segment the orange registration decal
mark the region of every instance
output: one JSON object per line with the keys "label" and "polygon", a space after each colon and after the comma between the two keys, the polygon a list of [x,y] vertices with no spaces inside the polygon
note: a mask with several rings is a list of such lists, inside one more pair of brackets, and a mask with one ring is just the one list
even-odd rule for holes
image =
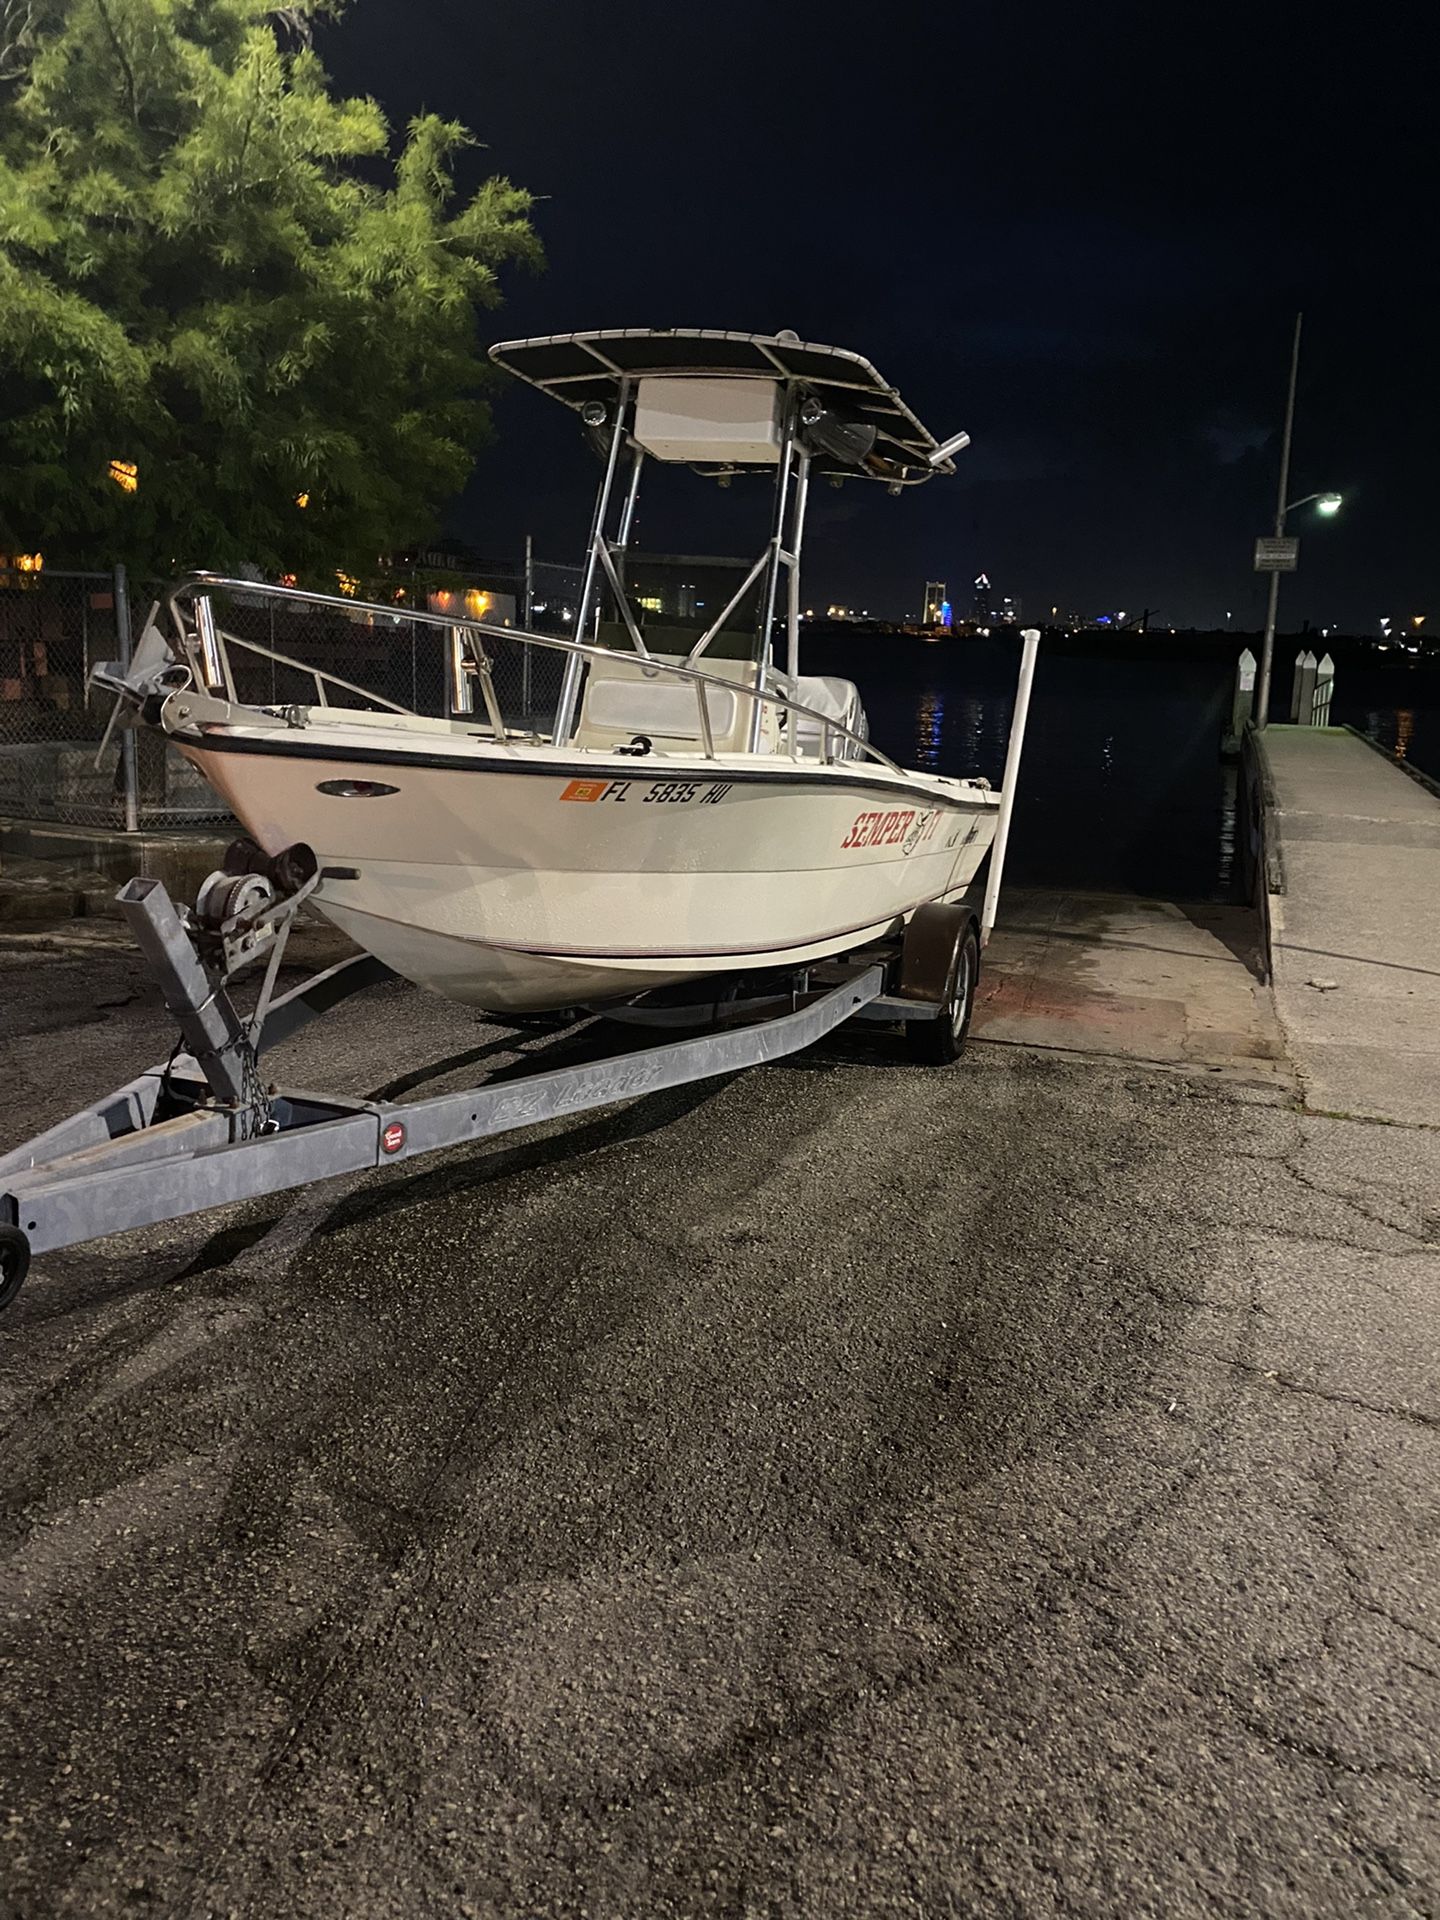
{"label": "orange registration decal", "polygon": [[601,799],[610,784],[608,780],[589,780],[577,779],[569,782],[560,796],[561,801],[586,802],[594,802]]}

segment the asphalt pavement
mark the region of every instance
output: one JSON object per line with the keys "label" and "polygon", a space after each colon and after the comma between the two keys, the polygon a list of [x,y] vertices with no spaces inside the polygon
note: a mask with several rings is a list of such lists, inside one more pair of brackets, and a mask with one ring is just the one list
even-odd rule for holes
{"label": "asphalt pavement", "polygon": [[[1417,1916],[1440,1911],[1440,1522],[1435,1345],[1440,1239],[1440,1132],[1307,1114],[1264,1058],[1132,1060],[1062,1042],[1052,1003],[1040,1045],[1010,1025],[948,1070],[905,1065],[887,1034],[844,1034],[790,1062],[352,1180],[46,1258],[0,1326],[0,1772],[7,1804],[0,1907],[6,1915],[381,1916]],[[0,1146],[13,1143],[167,1051],[169,1032],[116,928],[87,924],[0,936]],[[355,1091],[462,1084],[517,1040],[399,986],[377,992],[336,1037],[314,1028],[293,1045],[295,1079]]]}

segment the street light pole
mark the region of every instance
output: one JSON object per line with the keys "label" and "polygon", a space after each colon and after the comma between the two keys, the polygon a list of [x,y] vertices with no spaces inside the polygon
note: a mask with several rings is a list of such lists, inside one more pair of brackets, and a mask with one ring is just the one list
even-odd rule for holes
{"label": "street light pole", "polygon": [[[1282,445],[1275,527],[1275,537],[1283,537],[1285,532],[1286,506],[1303,313],[1296,314]],[[1272,570],[1270,576],[1267,614],[1260,666],[1257,680],[1253,723],[1259,730],[1267,726],[1278,606],[1279,570]]]}

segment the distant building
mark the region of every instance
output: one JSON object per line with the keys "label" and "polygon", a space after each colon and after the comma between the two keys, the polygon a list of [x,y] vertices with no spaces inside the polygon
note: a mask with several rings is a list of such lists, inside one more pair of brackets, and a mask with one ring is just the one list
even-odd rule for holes
{"label": "distant building", "polygon": [[[422,548],[406,549],[386,557],[381,564],[389,581],[402,583],[387,596],[440,614],[486,620],[502,626],[518,626],[524,601],[524,566],[521,562],[487,559],[463,542],[442,539]],[[342,581],[342,592],[353,595],[359,583],[346,587]]]}
{"label": "distant building", "polygon": [[1002,596],[997,593],[988,575],[982,572],[975,577],[971,617],[972,624],[984,630],[996,625],[1014,625],[1021,619],[1022,603],[1018,596]]}
{"label": "distant building", "polygon": [[924,593],[922,623],[928,627],[943,627],[948,629],[951,624],[951,609],[946,586],[944,581],[926,581]]}

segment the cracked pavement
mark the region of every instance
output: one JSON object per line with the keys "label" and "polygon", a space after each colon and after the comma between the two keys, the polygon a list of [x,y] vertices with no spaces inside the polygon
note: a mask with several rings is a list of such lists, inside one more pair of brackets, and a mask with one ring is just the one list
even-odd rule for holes
{"label": "cracked pavement", "polygon": [[[885,1035],[845,1035],[787,1064],[44,1260],[0,1328],[0,1585],[7,1810],[0,1907],[8,1915],[469,1916],[1434,1916],[1440,1912],[1440,1383],[1440,1131],[1307,1115],[1262,1061],[1156,1064],[1019,1045],[1012,1034],[942,1073],[896,1063]],[[167,1026],[114,933],[0,939],[0,1056],[6,1145],[165,1050]],[[358,1090],[447,1059],[456,1085],[495,1033],[462,1011],[392,988],[337,1040],[314,1028],[289,1050],[293,1078]]]}

